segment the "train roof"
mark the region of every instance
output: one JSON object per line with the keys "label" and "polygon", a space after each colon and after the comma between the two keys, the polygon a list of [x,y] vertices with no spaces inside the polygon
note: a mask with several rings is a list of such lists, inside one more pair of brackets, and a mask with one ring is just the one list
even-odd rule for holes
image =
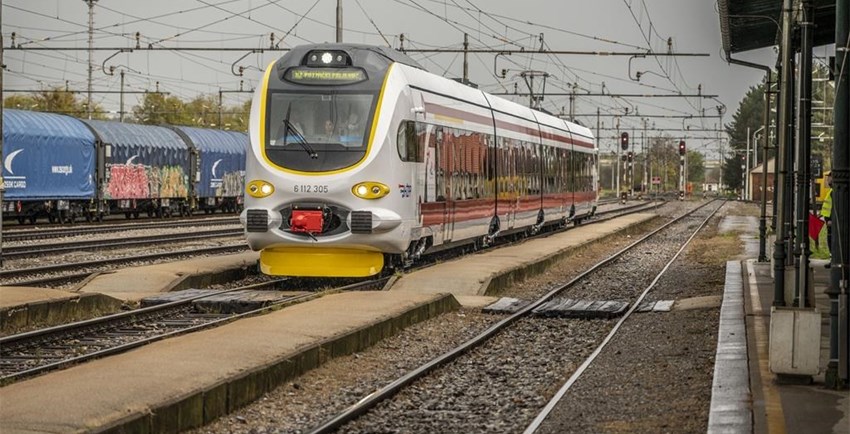
{"label": "train roof", "polygon": [[291,49],[290,55],[300,59],[310,51],[319,50],[342,50],[354,54],[351,50],[360,50],[372,52],[386,59],[389,63],[396,62],[420,69],[424,69],[421,65],[406,54],[389,47],[377,46],[362,44],[336,43],[324,43],[318,44],[301,45]]}
{"label": "train roof", "polygon": [[94,145],[95,137],[89,129],[77,119],[66,115],[11,109],[3,109],[3,135],[4,143],[41,144],[60,146],[72,144],[77,145],[81,144]]}
{"label": "train roof", "polygon": [[235,154],[245,154],[249,145],[248,137],[245,133],[239,132],[210,129],[182,126],[171,126],[185,135],[197,149],[204,151],[214,151]]}
{"label": "train roof", "polygon": [[186,142],[173,130],[165,127],[148,125],[143,125],[110,121],[90,120],[81,120],[92,128],[102,142],[115,146],[132,146],[183,150],[188,148]]}
{"label": "train roof", "polygon": [[411,84],[433,91],[480,106],[492,108],[495,112],[510,116],[541,125],[566,131],[582,136],[584,140],[580,140],[585,147],[595,148],[594,136],[591,130],[585,127],[541,111],[532,109],[526,106],[507,99],[492,95],[481,90],[473,88],[430,72],[425,70],[406,69],[402,67],[403,72]]}

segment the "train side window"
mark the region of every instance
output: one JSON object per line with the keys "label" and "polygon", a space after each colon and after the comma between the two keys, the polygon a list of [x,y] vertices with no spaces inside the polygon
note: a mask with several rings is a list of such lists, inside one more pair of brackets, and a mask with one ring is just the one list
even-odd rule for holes
{"label": "train side window", "polygon": [[424,125],[418,125],[413,121],[407,120],[400,123],[397,139],[397,143],[398,153],[401,160],[407,162],[424,162],[424,149],[422,141],[419,139],[419,135],[425,127]]}

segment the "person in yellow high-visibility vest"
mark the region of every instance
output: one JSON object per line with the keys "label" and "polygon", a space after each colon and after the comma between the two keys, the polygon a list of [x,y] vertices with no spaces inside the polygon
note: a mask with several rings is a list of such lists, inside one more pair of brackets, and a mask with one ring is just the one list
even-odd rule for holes
{"label": "person in yellow high-visibility vest", "polygon": [[820,211],[820,217],[825,221],[827,228],[827,246],[831,255],[832,226],[831,223],[831,214],[833,202],[832,199],[832,191],[831,187],[832,181],[831,172],[827,173],[826,180],[827,189],[824,201]]}

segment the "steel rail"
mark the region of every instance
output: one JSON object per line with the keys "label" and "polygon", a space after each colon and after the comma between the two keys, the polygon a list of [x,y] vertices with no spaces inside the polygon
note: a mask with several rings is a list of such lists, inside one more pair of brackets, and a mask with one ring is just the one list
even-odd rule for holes
{"label": "steel rail", "polygon": [[103,265],[111,265],[121,263],[132,262],[142,260],[152,260],[171,257],[176,257],[190,255],[195,255],[205,253],[215,253],[232,250],[248,248],[246,243],[223,246],[203,247],[201,248],[139,255],[128,257],[113,258],[79,262],[67,264],[60,264],[11,270],[0,270],[0,279],[6,279],[28,275],[36,273],[60,272],[64,270]]}
{"label": "steel rail", "polygon": [[219,229],[200,232],[152,235],[100,240],[87,240],[59,243],[42,244],[34,246],[21,246],[5,247],[3,254],[4,258],[8,259],[16,257],[66,252],[81,249],[125,247],[153,244],[163,242],[172,242],[198,240],[213,238],[240,236],[244,234],[243,228],[237,229]]}
{"label": "steel rail", "polygon": [[214,219],[204,219],[182,220],[167,222],[141,222],[133,224],[99,225],[58,229],[21,229],[4,231],[3,235],[4,241],[19,241],[39,239],[66,237],[88,234],[115,232],[127,230],[136,230],[166,228],[200,226],[219,226],[231,224],[239,224],[238,218],[216,218]]}

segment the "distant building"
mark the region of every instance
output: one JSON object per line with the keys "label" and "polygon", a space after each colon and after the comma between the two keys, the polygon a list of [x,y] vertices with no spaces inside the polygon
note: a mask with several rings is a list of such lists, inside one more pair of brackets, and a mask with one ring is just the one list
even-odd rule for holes
{"label": "distant building", "polygon": [[[750,196],[754,202],[760,202],[763,189],[762,186],[762,176],[764,169],[764,165],[762,164],[752,169],[749,174],[750,178]],[[773,187],[774,183],[775,165],[775,159],[769,159],[767,166],[768,171],[767,174],[767,201],[772,202],[773,195],[774,191]]]}
{"label": "distant building", "polygon": [[721,173],[719,163],[716,161],[706,161],[704,164],[704,181],[702,185],[702,192],[716,192],[720,191],[720,185]]}

